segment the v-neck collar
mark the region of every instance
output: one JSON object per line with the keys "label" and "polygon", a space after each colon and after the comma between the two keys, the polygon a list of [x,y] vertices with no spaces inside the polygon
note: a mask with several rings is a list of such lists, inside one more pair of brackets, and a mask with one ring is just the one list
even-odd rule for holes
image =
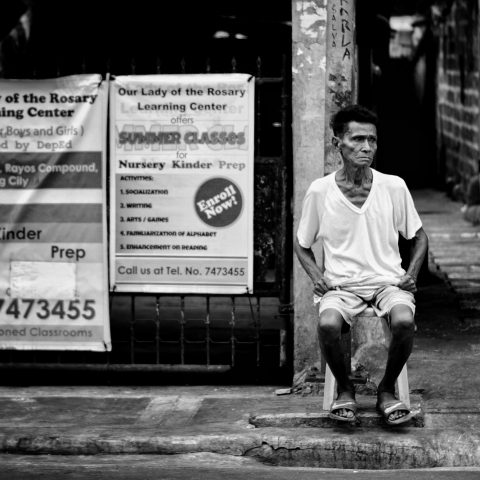
{"label": "v-neck collar", "polygon": [[349,208],[355,212],[360,214],[365,212],[369,205],[374,194],[374,190],[376,189],[376,174],[375,170],[371,168],[372,174],[372,184],[368,195],[365,201],[361,207],[358,207],[349,200],[347,198],[336,183],[336,175],[337,171],[333,172],[332,176],[332,180],[335,189],[340,198]]}

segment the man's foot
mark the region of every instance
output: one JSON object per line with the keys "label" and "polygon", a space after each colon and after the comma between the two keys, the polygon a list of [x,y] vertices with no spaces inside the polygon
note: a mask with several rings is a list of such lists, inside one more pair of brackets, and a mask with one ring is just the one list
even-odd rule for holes
{"label": "man's foot", "polygon": [[403,402],[399,401],[392,392],[384,391],[378,391],[377,405],[376,408],[382,415],[388,425],[396,425],[404,423],[408,421],[412,418],[412,413]]}
{"label": "man's foot", "polygon": [[356,415],[358,405],[355,400],[355,395],[351,392],[343,392],[338,395],[337,399],[333,402],[329,413],[329,417],[336,420],[347,422],[354,422],[357,420]]}

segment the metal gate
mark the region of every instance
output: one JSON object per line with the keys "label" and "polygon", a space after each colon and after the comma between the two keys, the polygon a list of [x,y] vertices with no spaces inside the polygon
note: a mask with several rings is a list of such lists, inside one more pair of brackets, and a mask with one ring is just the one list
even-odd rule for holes
{"label": "metal gate", "polygon": [[[232,58],[215,62],[206,58],[202,62],[197,58],[191,68],[188,60],[180,57],[176,63],[170,59],[167,66],[159,57],[147,64],[142,60],[131,59],[122,65],[107,61],[103,73],[119,74],[174,73],[249,73],[255,75],[255,160],[254,247],[254,293],[247,295],[176,295],[126,294],[110,293],[110,320],[112,340],[112,353],[31,351],[0,351],[0,368],[11,371],[22,370],[123,372],[181,372],[198,374],[204,372],[230,373],[229,379],[243,378],[247,381],[277,381],[291,373],[290,298],[290,283],[292,252],[290,237],[291,229],[290,197],[291,133],[290,56],[282,55],[273,67],[270,61],[266,69],[261,56],[245,59]],[[33,67],[9,71],[10,78],[46,78],[90,71],[85,60],[76,66],[66,67],[67,63],[58,63],[55,72]]]}

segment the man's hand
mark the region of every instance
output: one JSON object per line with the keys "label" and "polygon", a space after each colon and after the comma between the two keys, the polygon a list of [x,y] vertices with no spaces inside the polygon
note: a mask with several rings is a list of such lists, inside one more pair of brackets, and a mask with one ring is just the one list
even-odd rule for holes
{"label": "man's hand", "polygon": [[414,293],[417,291],[416,285],[417,277],[419,273],[428,248],[428,238],[422,227],[417,230],[417,232],[412,240],[412,244],[410,258],[410,262],[406,274],[402,277],[400,279],[398,287],[404,290]]}
{"label": "man's hand", "polygon": [[330,286],[327,281],[325,277],[321,276],[316,280],[314,280],[313,287],[314,294],[318,296],[321,296],[327,292],[330,288]]}
{"label": "man's hand", "polygon": [[331,286],[328,284],[326,279],[323,275],[323,270],[318,266],[313,252],[311,248],[302,247],[299,243],[296,237],[294,241],[294,246],[298,259],[313,283],[313,290],[315,295],[321,296],[329,290]]}
{"label": "man's hand", "polygon": [[416,278],[415,278],[411,275],[408,273],[401,277],[397,286],[401,289],[404,290],[414,293],[417,291],[416,282]]}

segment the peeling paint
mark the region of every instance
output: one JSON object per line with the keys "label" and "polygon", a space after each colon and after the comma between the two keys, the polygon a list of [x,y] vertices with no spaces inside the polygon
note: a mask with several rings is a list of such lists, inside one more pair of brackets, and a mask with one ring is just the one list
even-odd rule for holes
{"label": "peeling paint", "polygon": [[300,12],[299,16],[300,22],[300,27],[304,35],[313,38],[317,38],[318,34],[323,35],[326,29],[327,9],[324,7],[318,7],[315,1],[305,1],[297,3],[296,8],[298,12]]}
{"label": "peeling paint", "polygon": [[297,51],[297,55],[301,55],[303,54],[303,50],[300,48],[298,48]]}

